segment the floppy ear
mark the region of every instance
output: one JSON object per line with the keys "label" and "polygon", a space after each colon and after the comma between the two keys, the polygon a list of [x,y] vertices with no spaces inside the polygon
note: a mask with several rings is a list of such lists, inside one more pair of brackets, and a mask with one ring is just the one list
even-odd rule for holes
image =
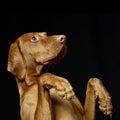
{"label": "floppy ear", "polygon": [[25,78],[26,68],[26,64],[21,52],[19,46],[19,41],[15,41],[17,42],[12,43],[9,50],[8,59],[8,63],[7,70],[13,74],[14,76],[20,80],[23,80]]}

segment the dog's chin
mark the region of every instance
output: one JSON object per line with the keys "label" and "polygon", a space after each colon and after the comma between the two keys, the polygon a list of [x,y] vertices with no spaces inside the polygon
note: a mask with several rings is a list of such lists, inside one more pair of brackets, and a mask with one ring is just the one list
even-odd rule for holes
{"label": "dog's chin", "polygon": [[54,55],[49,57],[45,59],[44,59],[42,63],[43,63],[43,65],[56,64],[65,56],[66,52],[66,46],[63,46],[59,51],[59,52],[54,54]]}

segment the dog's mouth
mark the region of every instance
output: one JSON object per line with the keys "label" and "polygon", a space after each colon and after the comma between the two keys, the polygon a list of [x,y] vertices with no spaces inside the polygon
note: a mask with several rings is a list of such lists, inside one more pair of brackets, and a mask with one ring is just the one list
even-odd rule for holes
{"label": "dog's mouth", "polygon": [[57,51],[54,55],[44,59],[42,63],[45,65],[52,64],[56,64],[65,56],[66,50],[66,46],[64,45],[62,46],[57,50],[55,51]]}

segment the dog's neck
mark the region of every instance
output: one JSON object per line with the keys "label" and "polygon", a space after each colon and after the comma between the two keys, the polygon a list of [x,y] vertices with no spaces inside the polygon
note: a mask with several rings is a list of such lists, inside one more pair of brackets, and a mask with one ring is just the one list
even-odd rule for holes
{"label": "dog's neck", "polygon": [[33,64],[28,66],[27,67],[27,73],[32,74],[34,73],[35,76],[39,76],[44,73],[49,72],[50,72],[53,67],[53,65],[43,65],[39,64],[35,65]]}

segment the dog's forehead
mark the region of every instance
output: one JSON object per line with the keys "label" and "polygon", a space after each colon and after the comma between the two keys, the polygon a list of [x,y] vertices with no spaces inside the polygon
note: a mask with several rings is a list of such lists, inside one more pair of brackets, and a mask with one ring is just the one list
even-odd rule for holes
{"label": "dog's forehead", "polygon": [[30,37],[35,35],[46,36],[47,36],[47,32],[28,32],[30,33],[23,34],[24,37],[24,34],[27,38],[27,36]]}
{"label": "dog's forehead", "polygon": [[39,32],[38,34],[41,36],[47,36],[47,32]]}
{"label": "dog's forehead", "polygon": [[29,39],[32,39],[30,38],[36,35],[43,36],[41,37],[46,37],[47,36],[47,32],[28,32],[30,33],[26,33],[22,35],[17,39],[24,41],[25,41]]}

